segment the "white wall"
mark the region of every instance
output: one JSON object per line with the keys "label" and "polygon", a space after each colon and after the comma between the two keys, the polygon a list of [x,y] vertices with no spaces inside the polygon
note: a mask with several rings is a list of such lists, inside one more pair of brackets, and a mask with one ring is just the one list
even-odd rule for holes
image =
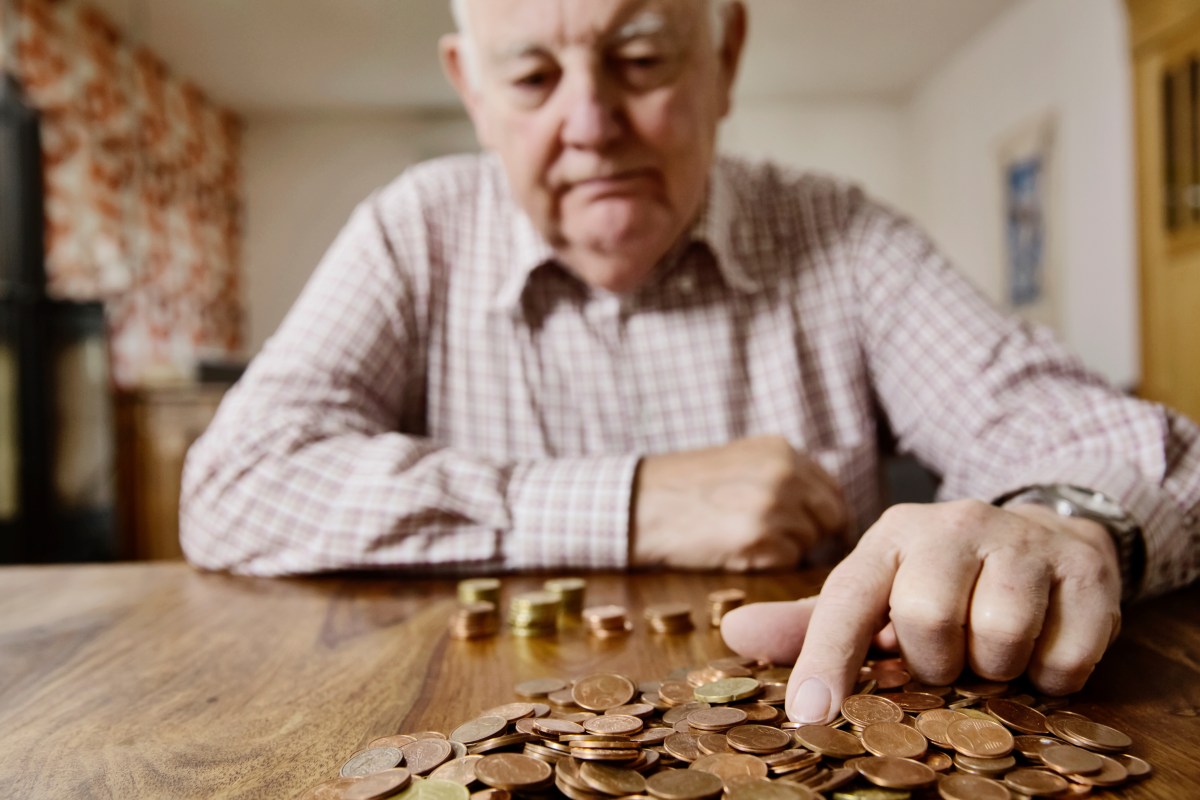
{"label": "white wall", "polygon": [[736,100],[732,115],[725,121],[721,136],[721,148],[726,152],[769,158],[790,165],[834,174],[857,182],[874,196],[906,211],[912,211],[913,199],[907,172],[906,134],[907,118],[903,104],[883,100],[803,101],[747,97]]}
{"label": "white wall", "polygon": [[1002,197],[997,146],[1005,136],[1045,111],[1057,116],[1056,166],[1058,218],[1050,220],[1058,237],[1051,251],[1058,256],[1059,332],[1085,362],[1122,386],[1135,385],[1139,375],[1132,103],[1125,13],[1121,0],[1022,0],[955,56],[916,93],[911,104],[909,134],[916,215],[953,260],[995,300],[1004,295]]}
{"label": "white wall", "polygon": [[475,139],[465,116],[443,115],[433,117],[409,114],[338,114],[322,115],[268,115],[247,117],[243,154],[243,173],[245,196],[245,232],[243,256],[244,296],[247,312],[246,355],[253,355],[278,325],[355,205],[413,162],[444,153],[474,149]]}

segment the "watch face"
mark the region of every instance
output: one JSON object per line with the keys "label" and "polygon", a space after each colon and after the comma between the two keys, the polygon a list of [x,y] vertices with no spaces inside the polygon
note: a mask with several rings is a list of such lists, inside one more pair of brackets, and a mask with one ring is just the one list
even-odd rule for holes
{"label": "watch face", "polygon": [[1122,507],[1102,493],[1094,492],[1067,485],[1060,485],[1055,488],[1061,496],[1083,509],[1095,514],[1112,519],[1121,519],[1125,517],[1125,513]]}

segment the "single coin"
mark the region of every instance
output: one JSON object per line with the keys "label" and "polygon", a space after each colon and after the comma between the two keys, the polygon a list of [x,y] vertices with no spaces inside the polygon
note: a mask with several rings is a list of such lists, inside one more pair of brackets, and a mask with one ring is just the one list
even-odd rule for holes
{"label": "single coin", "polygon": [[695,687],[684,681],[665,681],[660,684],[658,693],[663,702],[671,706],[677,706],[695,701]]}
{"label": "single coin", "polygon": [[660,744],[667,738],[675,733],[672,728],[659,727],[645,729],[640,732],[629,737],[631,741],[648,746]]}
{"label": "single coin", "polygon": [[[494,707],[483,712],[478,716],[481,718],[487,716],[501,716],[509,722],[514,722],[520,719],[537,716],[536,712],[538,708],[535,704],[524,702],[513,702]],[[548,714],[549,710],[547,705],[546,709]]]}
{"label": "single coin", "polygon": [[1004,781],[1009,788],[1020,794],[1033,797],[1051,797],[1065,792],[1069,787],[1068,781],[1062,776],[1043,769],[1029,768],[1019,768],[1005,774]]}
{"label": "single coin", "polygon": [[883,697],[874,695],[857,694],[846,697],[842,704],[841,709],[843,716],[854,725],[862,727],[879,722],[902,722],[905,716],[903,710],[895,703]]}
{"label": "single coin", "polygon": [[703,703],[695,701],[682,704],[672,707],[663,713],[662,720],[665,724],[672,725],[684,720],[695,710],[712,707],[707,703]]}
{"label": "single coin", "polygon": [[549,693],[544,697],[548,702],[556,706],[563,707],[576,707],[571,688],[564,688]]}
{"label": "single coin", "polygon": [[719,796],[725,787],[721,778],[708,772],[687,769],[689,770],[668,770],[659,772],[649,777],[646,782],[647,791],[652,795],[663,800],[705,800]]}
{"label": "single coin", "polygon": [[1074,713],[1054,712],[1047,717],[1047,726],[1052,733],[1069,742],[1093,750],[1118,753],[1131,747],[1133,742],[1127,734]]}
{"label": "single coin", "polygon": [[663,745],[666,752],[677,759],[690,763],[702,755],[699,749],[698,737],[689,733],[676,733],[669,736],[664,740]]}
{"label": "single coin", "polygon": [[409,735],[398,734],[388,736],[380,737],[368,743],[367,748],[384,747],[390,747],[401,748],[417,739]]}
{"label": "single coin", "polygon": [[936,772],[941,773],[947,773],[955,764],[948,754],[938,751],[930,751],[920,760]]}
{"label": "single coin", "polygon": [[448,740],[430,738],[420,739],[404,746],[402,750],[407,768],[415,775],[426,775],[452,757],[454,750]]}
{"label": "single coin", "polygon": [[950,724],[947,729],[947,736],[951,745],[957,751],[965,755],[980,758],[995,758],[1007,755],[1013,750],[1013,736],[1004,726],[993,720],[968,718],[958,720]]}
{"label": "single coin", "polygon": [[938,783],[938,794],[944,800],[1009,800],[1010,796],[1009,790],[1002,784],[992,779],[975,775],[957,773],[943,776]]}
{"label": "single coin", "polygon": [[340,777],[361,777],[388,769],[395,768],[405,760],[405,756],[400,749],[393,747],[379,747],[364,749],[352,755],[342,766],[340,772]]}
{"label": "single coin", "polygon": [[768,774],[768,766],[758,758],[751,755],[735,753],[715,753],[701,756],[689,765],[689,769],[708,772],[721,778],[727,788],[741,780],[765,778]]}
{"label": "single coin", "polygon": [[915,724],[918,731],[932,742],[942,747],[951,747],[947,731],[950,724],[966,717],[957,711],[946,709],[935,709],[922,712],[918,715]]}
{"label": "single coin", "polygon": [[403,800],[410,797],[410,794],[415,793],[418,800],[470,800],[470,794],[467,788],[457,782],[437,779],[425,779],[410,786],[408,791],[396,796],[396,800]]}
{"label": "single coin", "polygon": [[932,785],[937,779],[937,774],[925,764],[907,759],[890,757],[866,757],[855,761],[855,768],[868,780],[878,786],[909,790],[921,788]]}
{"label": "single coin", "polygon": [[629,795],[644,792],[646,787],[645,778],[633,769],[593,762],[585,762],[578,767],[578,777],[590,789],[610,796]]}
{"label": "single coin", "polygon": [[686,719],[692,727],[708,731],[722,731],[744,723],[749,719],[747,713],[742,709],[726,706],[696,709],[687,715]]}
{"label": "single coin", "polygon": [[1047,733],[1046,718],[1042,713],[1026,705],[1003,698],[989,698],[984,705],[986,711],[1007,727],[1021,734],[1034,735]]}
{"label": "single coin", "polygon": [[507,729],[508,721],[504,716],[482,716],[462,724],[450,734],[450,741],[455,741],[465,744],[473,744],[498,735]]}
{"label": "single coin", "polygon": [[720,733],[705,733],[697,736],[697,745],[699,750],[702,754],[725,753],[734,752],[728,743],[726,736]]}
{"label": "single coin", "polygon": [[837,759],[846,759],[863,754],[865,750],[860,740],[851,733],[821,725],[806,725],[794,730],[793,734],[796,741],[811,751]]}
{"label": "single coin", "polygon": [[759,693],[755,696],[755,700],[760,703],[771,705],[783,705],[786,700],[786,693],[787,687],[786,683],[767,682],[763,681]]}
{"label": "single coin", "polygon": [[983,758],[968,756],[957,752],[954,757],[954,763],[957,768],[965,772],[988,777],[999,776],[1016,765],[1016,759],[1011,755],[994,758]]}
{"label": "single coin", "polygon": [[456,782],[468,787],[476,781],[475,764],[485,756],[482,755],[466,755],[446,762],[431,772],[429,778]]}
{"label": "single coin", "polygon": [[486,754],[496,750],[499,750],[516,745],[528,743],[536,738],[525,734],[515,733],[489,739],[471,746],[469,749],[469,754]]}
{"label": "single coin", "polygon": [[905,691],[887,694],[887,698],[898,705],[904,711],[913,713],[945,707],[945,701],[943,697],[930,693]]}
{"label": "single coin", "polygon": [[582,724],[584,728],[588,733],[609,735],[626,736],[634,734],[642,730],[645,722],[636,717],[624,715],[613,715],[605,714],[591,719]]}
{"label": "single coin", "polygon": [[1134,779],[1145,777],[1151,774],[1152,768],[1150,764],[1141,758],[1127,754],[1119,754],[1112,757],[1126,769],[1129,777]]}
{"label": "single coin", "polygon": [[514,688],[514,693],[521,697],[532,698],[543,698],[551,693],[567,688],[566,682],[558,678],[547,677],[527,680],[517,684]]}
{"label": "single coin", "polygon": [[740,678],[727,678],[699,686],[694,689],[694,699],[701,702],[716,703],[730,703],[749,698],[760,692],[761,682],[755,678]]}
{"label": "single coin", "polygon": [[607,715],[622,715],[631,716],[639,718],[646,718],[652,716],[655,710],[654,706],[647,703],[631,703],[607,709],[604,713]]}
{"label": "single coin", "polygon": [[402,768],[386,770],[363,777],[352,786],[346,789],[341,796],[343,800],[379,800],[390,797],[406,788],[412,781],[412,776],[409,770]]}
{"label": "single coin", "polygon": [[742,704],[735,706],[727,706],[727,708],[734,708],[741,711],[746,714],[746,721],[750,722],[769,723],[773,723],[778,721],[783,718],[783,713],[778,707],[761,702],[751,702]]}
{"label": "single coin", "polygon": [[474,765],[477,778],[488,786],[515,791],[526,790],[538,787],[550,780],[552,775],[552,768],[543,761],[516,753],[499,753],[485,756]]}
{"label": "single coin", "polygon": [[1072,782],[1096,786],[1107,787],[1119,785],[1128,779],[1128,771],[1120,762],[1108,756],[1098,755],[1102,763],[1100,770],[1086,774],[1073,774],[1068,776]]}
{"label": "single coin", "polygon": [[865,748],[874,755],[918,759],[926,753],[929,744],[926,739],[918,730],[903,723],[884,722],[867,725],[862,732],[862,742]]}
{"label": "single coin", "polygon": [[787,749],[792,745],[793,739],[791,734],[780,729],[764,725],[746,724],[729,729],[726,733],[727,742],[732,748],[746,753],[759,754],[772,753]]}
{"label": "single coin", "polygon": [[576,704],[587,710],[598,712],[629,703],[636,693],[636,685],[628,678],[622,675],[611,673],[601,673],[588,676],[578,681],[572,688],[572,696]]}
{"label": "single coin", "polygon": [[1041,750],[1040,755],[1041,761],[1056,772],[1063,774],[1085,774],[1098,772],[1103,765],[1100,755],[1071,744],[1060,744],[1047,747]]}
{"label": "single coin", "polygon": [[[533,733],[549,737],[558,737],[564,735],[574,735],[586,733],[583,725],[573,721],[551,717],[540,719],[535,719],[531,725]],[[592,717],[587,720],[591,722]]]}
{"label": "single coin", "polygon": [[799,784],[772,781],[768,779],[748,779],[737,783],[727,788],[724,796],[725,800],[821,800],[820,796],[810,788]]}
{"label": "single coin", "polygon": [[954,684],[955,691],[960,695],[967,698],[986,698],[995,697],[1005,694],[1009,688],[1007,683],[981,680],[961,682]]}
{"label": "single coin", "polygon": [[1014,748],[1031,761],[1041,762],[1041,752],[1048,747],[1065,744],[1062,740],[1049,736],[1022,735],[1014,737]]}

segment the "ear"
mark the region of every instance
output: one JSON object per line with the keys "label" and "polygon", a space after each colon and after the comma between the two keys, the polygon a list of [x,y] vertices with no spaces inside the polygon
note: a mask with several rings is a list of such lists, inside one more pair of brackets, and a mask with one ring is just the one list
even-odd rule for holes
{"label": "ear", "polygon": [[718,52],[718,56],[720,73],[718,77],[719,83],[721,117],[728,115],[732,106],[732,92],[739,67],[748,29],[747,12],[745,5],[741,0],[736,0],[727,4],[724,10],[725,18],[724,37]]}
{"label": "ear", "polygon": [[473,78],[468,69],[468,54],[464,51],[468,45],[460,33],[444,34],[439,41],[439,54],[443,71],[455,90],[472,121],[478,141],[485,148],[489,148],[489,139],[478,81],[478,74]]}

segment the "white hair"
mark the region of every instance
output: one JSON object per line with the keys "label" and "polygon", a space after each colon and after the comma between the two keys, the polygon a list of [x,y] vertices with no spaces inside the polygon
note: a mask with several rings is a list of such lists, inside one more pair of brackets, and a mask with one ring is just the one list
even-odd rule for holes
{"label": "white hair", "polygon": [[[451,0],[451,11],[458,31],[462,36],[464,45],[460,52],[463,60],[463,70],[472,85],[477,85],[479,76],[476,48],[472,37],[466,0]],[[733,0],[706,0],[710,19],[710,28],[713,46],[718,49],[723,46],[727,21],[727,9]]]}

